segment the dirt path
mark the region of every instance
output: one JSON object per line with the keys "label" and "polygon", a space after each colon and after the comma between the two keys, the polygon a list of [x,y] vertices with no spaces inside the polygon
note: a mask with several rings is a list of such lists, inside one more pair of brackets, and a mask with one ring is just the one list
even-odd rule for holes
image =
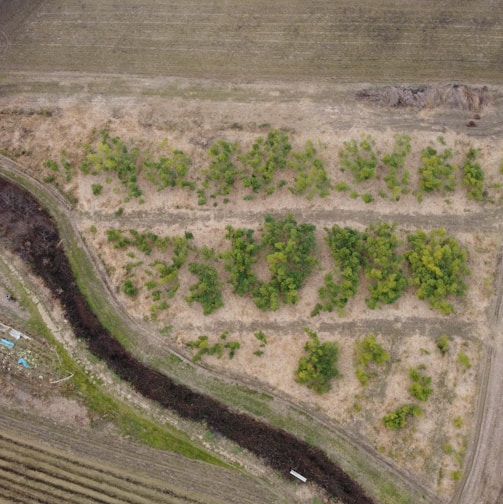
{"label": "dirt path", "polygon": [[478,419],[472,442],[472,448],[467,465],[467,472],[453,499],[450,504],[481,504],[502,502],[503,494],[503,483],[501,477],[501,466],[503,459],[503,424],[501,420],[503,413],[503,323],[502,317],[503,279],[503,260],[500,260],[496,282],[497,293],[491,322],[494,339],[492,344],[486,348],[486,354],[479,394]]}

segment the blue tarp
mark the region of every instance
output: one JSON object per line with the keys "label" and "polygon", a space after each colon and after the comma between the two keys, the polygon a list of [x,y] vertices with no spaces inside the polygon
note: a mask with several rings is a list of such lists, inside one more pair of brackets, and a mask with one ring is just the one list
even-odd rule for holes
{"label": "blue tarp", "polygon": [[15,345],[14,343],[10,341],[3,338],[1,339],[1,343],[5,346],[9,348],[13,348]]}
{"label": "blue tarp", "polygon": [[29,364],[27,363],[25,359],[21,358],[18,360],[18,364],[22,364],[25,368],[30,368]]}

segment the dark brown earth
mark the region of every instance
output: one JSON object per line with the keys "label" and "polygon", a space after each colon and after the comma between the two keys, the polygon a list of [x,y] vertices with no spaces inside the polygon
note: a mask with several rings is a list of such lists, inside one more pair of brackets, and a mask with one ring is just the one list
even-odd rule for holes
{"label": "dark brown earth", "polygon": [[205,422],[209,429],[225,436],[258,456],[271,467],[286,476],[292,468],[318,484],[333,496],[349,504],[364,504],[373,502],[354,481],[336,465],[320,450],[282,430],[274,428],[247,415],[235,412],[210,397],[195,392],[140,362],[124,349],[101,324],[89,307],[84,297],[77,287],[68,261],[62,248],[57,228],[45,210],[28,194],[10,183],[0,179],[0,233],[7,241],[13,251],[29,264],[35,274],[39,276],[60,302],[77,337],[86,341],[91,352],[104,361],[122,379],[127,381],[141,394],[176,412],[182,417],[198,422]]}

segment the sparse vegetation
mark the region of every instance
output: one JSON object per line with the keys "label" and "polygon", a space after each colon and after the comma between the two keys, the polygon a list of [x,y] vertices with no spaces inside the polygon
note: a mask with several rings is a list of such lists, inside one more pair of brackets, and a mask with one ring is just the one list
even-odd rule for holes
{"label": "sparse vegetation", "polygon": [[197,350],[196,354],[192,357],[192,362],[197,362],[201,360],[204,355],[216,355],[219,360],[227,349],[229,359],[233,358],[236,352],[240,347],[240,343],[235,341],[226,341],[228,336],[228,331],[224,331],[220,336],[219,341],[211,345],[210,345],[208,336],[204,335],[199,336],[197,340],[186,342],[186,347]]}

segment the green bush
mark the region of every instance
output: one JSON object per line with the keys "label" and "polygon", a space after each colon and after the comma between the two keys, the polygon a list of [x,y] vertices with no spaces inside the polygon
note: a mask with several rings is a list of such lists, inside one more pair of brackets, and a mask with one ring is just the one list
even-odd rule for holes
{"label": "green bush", "polygon": [[459,352],[457,358],[458,356],[458,362],[466,369],[470,369],[471,367],[471,363],[469,358],[468,355],[462,352]]}
{"label": "green bush", "polygon": [[134,297],[137,295],[138,291],[131,280],[129,279],[128,279],[124,281],[123,288],[123,292],[132,297]]}
{"label": "green bush", "polygon": [[265,258],[268,264],[271,277],[269,282],[259,282],[254,294],[254,301],[257,307],[263,310],[277,310],[281,301],[286,304],[294,304],[298,301],[299,291],[305,279],[311,272],[317,261],[313,255],[316,245],[314,232],[316,227],[311,224],[298,224],[291,214],[282,219],[277,219],[270,215],[265,216],[265,228],[262,238],[261,248],[265,250]]}
{"label": "green bush", "polygon": [[366,386],[375,373],[371,372],[371,368],[375,368],[375,365],[381,365],[390,360],[390,354],[384,350],[381,344],[376,341],[375,334],[371,333],[355,343],[355,359],[358,366],[355,372],[357,377],[362,385]]}
{"label": "green bush", "polygon": [[211,146],[208,152],[210,160],[208,168],[201,171],[203,178],[203,187],[206,189],[212,187],[211,197],[219,195],[228,195],[233,189],[235,185],[235,181],[241,176],[241,170],[237,167],[238,149],[238,143],[230,143],[224,140],[219,140]]}
{"label": "green bush", "polygon": [[103,187],[101,184],[92,184],[92,187],[91,185],[93,195],[96,196],[100,195],[102,193]]}
{"label": "green bush", "polygon": [[301,195],[306,194],[307,199],[311,200],[317,195],[322,198],[328,196],[330,192],[331,184],[322,161],[316,155],[316,150],[311,141],[307,141],[304,152],[292,152],[292,158],[288,165],[295,170],[296,174],[294,184],[290,189],[292,193]]}
{"label": "green bush", "polygon": [[432,394],[433,390],[430,386],[433,379],[429,376],[426,376],[422,373],[423,369],[422,367],[417,367],[409,369],[409,376],[412,382],[409,388],[410,394],[417,399],[424,402],[428,400],[429,396]]}
{"label": "green bush", "polygon": [[423,410],[419,406],[412,404],[406,404],[399,407],[391,413],[383,417],[383,422],[386,427],[391,430],[398,430],[403,428],[407,425],[407,421],[410,416],[419,417],[423,415]]}
{"label": "green bush", "polygon": [[167,187],[183,186],[194,187],[191,183],[187,181],[186,177],[191,163],[189,156],[181,150],[173,150],[170,157],[162,157],[156,161],[145,161],[144,164],[146,177],[157,187],[159,191]]}
{"label": "green bush", "polygon": [[261,189],[270,187],[273,182],[277,171],[287,167],[289,153],[292,149],[288,136],[285,132],[278,130],[273,130],[268,134],[266,138],[258,137],[252,147],[251,151],[238,157],[244,166],[244,171],[242,175],[242,182],[244,187],[252,189],[253,192],[259,192]]}
{"label": "green bush", "polygon": [[469,152],[468,152],[463,165],[463,185],[466,186],[468,198],[477,201],[482,201],[484,198],[484,173],[480,165],[476,160],[478,152],[475,148],[470,148]]}
{"label": "green bush", "polygon": [[416,295],[419,299],[428,300],[431,306],[444,314],[452,313],[454,307],[446,300],[453,296],[459,297],[465,294],[467,287],[463,280],[470,272],[467,266],[467,252],[455,239],[446,235],[445,229],[436,229],[427,234],[420,230],[407,235],[410,248],[405,254],[411,274],[409,282],[417,287]]}
{"label": "green bush", "polygon": [[137,165],[137,161],[139,150],[137,147],[133,147],[129,150],[123,140],[118,137],[111,137],[107,131],[101,131],[101,140],[96,143],[95,147],[88,145],[84,145],[85,155],[81,165],[81,170],[85,173],[97,173],[102,171],[115,173],[120,181],[127,189],[129,197],[141,197],[142,191],[139,187],[137,182],[139,171]]}
{"label": "green bush", "polygon": [[325,239],[334,260],[334,267],[332,273],[325,274],[324,281],[324,285],[319,289],[318,293],[320,301],[311,314],[315,315],[322,310],[331,312],[336,307],[340,309],[344,308],[351,297],[356,295],[360,280],[359,275],[363,260],[363,235],[358,231],[347,227],[343,228],[335,224],[331,229],[325,228],[327,235]]}
{"label": "green bush", "polygon": [[228,355],[229,359],[233,358],[236,352],[240,347],[240,343],[235,341],[226,341],[228,335],[228,331],[224,331],[220,336],[220,341],[210,346],[208,336],[204,335],[199,336],[197,340],[187,342],[186,345],[188,348],[197,349],[196,353],[192,358],[193,363],[201,360],[204,355],[216,355],[219,360],[224,354],[225,350],[228,350]]}
{"label": "green bush", "polygon": [[329,391],[331,387],[330,382],[334,378],[340,375],[337,368],[338,350],[338,346],[336,342],[330,342],[320,343],[318,336],[314,331],[304,328],[311,341],[306,342],[304,349],[309,354],[300,358],[298,367],[295,373],[297,382],[313,389],[316,393],[321,394]]}
{"label": "green bush", "polygon": [[448,351],[449,349],[449,339],[448,335],[443,334],[445,335],[440,336],[437,341],[437,347],[444,356]]}
{"label": "green bush", "polygon": [[376,168],[379,160],[373,150],[374,142],[370,136],[365,136],[358,142],[354,139],[348,142],[343,143],[344,148],[339,153],[341,164],[341,171],[349,170],[352,174],[354,179],[357,183],[367,180],[374,179],[376,174]]}
{"label": "green bush", "polygon": [[229,273],[229,281],[233,287],[236,294],[242,296],[248,293],[253,293],[257,287],[258,280],[252,269],[253,264],[257,262],[259,247],[255,242],[253,235],[254,231],[250,229],[235,229],[227,225],[225,238],[231,241],[231,249],[221,254],[224,261],[225,268]]}
{"label": "green bush", "polygon": [[218,274],[216,270],[213,266],[201,263],[190,263],[188,267],[190,273],[198,276],[199,281],[189,287],[191,294],[185,297],[186,301],[191,304],[195,301],[200,303],[203,308],[203,315],[209,315],[224,305],[222,298],[221,287],[221,283],[218,278]]}
{"label": "green bush", "polygon": [[454,166],[448,163],[449,160],[452,156],[452,150],[446,149],[441,153],[432,147],[427,147],[421,151],[421,158],[422,164],[419,169],[420,181],[420,190],[426,192],[432,192],[436,190],[442,190],[453,191],[455,187],[456,183],[454,175]]}
{"label": "green bush", "polygon": [[369,282],[369,296],[366,300],[367,305],[372,309],[376,308],[380,303],[386,304],[390,304],[398,300],[407,286],[407,280],[403,271],[403,257],[396,252],[399,242],[395,231],[395,226],[384,222],[379,222],[368,227],[365,234],[365,253],[366,259],[365,274]]}
{"label": "green bush", "polygon": [[407,156],[411,150],[411,140],[409,136],[397,134],[395,137],[395,144],[392,152],[383,156],[382,161],[383,165],[387,168],[387,173],[384,177],[384,180],[391,194],[395,199],[399,199],[399,195],[408,192],[407,188],[410,176],[409,172],[405,167],[405,161]]}

